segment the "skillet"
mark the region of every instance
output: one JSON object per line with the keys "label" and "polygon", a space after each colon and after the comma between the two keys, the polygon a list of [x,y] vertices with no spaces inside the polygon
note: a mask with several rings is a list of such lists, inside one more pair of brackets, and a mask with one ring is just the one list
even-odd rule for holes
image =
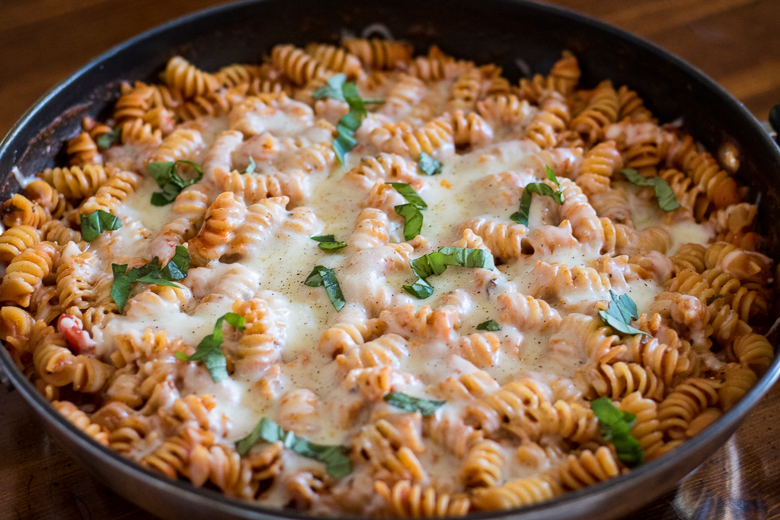
{"label": "skillet", "polygon": [[[497,63],[512,82],[521,76],[518,58],[533,72],[546,72],[566,48],[576,53],[583,71],[582,86],[591,87],[605,77],[634,88],[661,122],[681,118],[687,131],[713,151],[725,140],[738,146],[742,163],[737,178],[751,189],[748,200],[754,201],[760,193],[759,225],[769,222],[780,206],[776,187],[780,164],[780,151],[749,112],[727,92],[690,65],[643,40],[602,23],[564,9],[518,0],[442,0],[381,2],[374,0],[253,0],[220,6],[184,17],[140,35],[102,55],[46,94],[12,129],[0,145],[1,197],[6,198],[20,188],[10,169],[16,164],[25,176],[62,162],[64,141],[78,133],[81,117],[107,118],[122,81],[154,80],[172,55],[180,54],[203,69],[212,70],[232,62],[259,63],[275,43],[337,42],[345,30],[358,35],[368,25],[382,21],[395,37],[413,42],[418,53],[435,43],[452,55],[482,63]],[[95,443],[53,410],[14,366],[5,349],[0,349],[0,366],[63,448],[123,497],[161,517],[201,519],[300,518],[300,513],[259,507],[233,501],[216,492],[167,479],[124,460],[120,455]],[[502,519],[617,518],[643,506],[673,487],[727,440],[747,414],[780,376],[780,358],[775,360],[766,374],[721,420],[673,452],[617,478],[522,510],[477,514],[472,517]],[[767,254],[780,259],[780,231],[766,226],[758,230],[769,237]]]}

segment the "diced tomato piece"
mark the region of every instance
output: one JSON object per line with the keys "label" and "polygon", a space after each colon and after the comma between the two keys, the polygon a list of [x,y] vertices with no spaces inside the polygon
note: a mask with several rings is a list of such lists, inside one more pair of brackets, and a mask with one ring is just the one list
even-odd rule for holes
{"label": "diced tomato piece", "polygon": [[76,354],[88,354],[94,352],[96,347],[96,343],[91,337],[88,332],[83,329],[83,324],[79,317],[67,314],[61,314],[58,320],[58,330],[66,340],[70,350]]}

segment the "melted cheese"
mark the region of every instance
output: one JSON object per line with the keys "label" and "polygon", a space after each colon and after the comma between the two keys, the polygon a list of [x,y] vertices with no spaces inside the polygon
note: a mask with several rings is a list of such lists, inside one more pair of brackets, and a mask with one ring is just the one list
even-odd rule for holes
{"label": "melted cheese", "polygon": [[[435,290],[433,297],[418,301],[400,288],[416,279],[409,267],[389,272],[377,254],[343,249],[331,252],[322,251],[309,237],[275,229],[256,252],[229,265],[216,262],[201,270],[192,269],[186,283],[196,297],[192,305],[180,311],[177,305],[163,306],[148,315],[125,313],[94,332],[100,356],[110,356],[116,335],[161,330],[193,347],[212,331],[217,318],[230,310],[234,300],[225,298],[207,304],[199,303],[231,269],[244,268],[250,297],[257,290],[270,291],[285,311],[286,327],[281,342],[281,359],[269,393],[260,390],[266,373],[236,374],[231,378],[215,384],[203,365],[181,363],[177,394],[210,394],[216,399],[215,413],[224,414],[232,423],[224,441],[231,442],[246,436],[263,416],[277,418],[280,396],[290,389],[307,388],[317,396],[318,424],[306,435],[312,442],[345,443],[364,425],[367,411],[354,415],[344,410],[357,398],[342,382],[346,372],[316,348],[322,332],[340,319],[322,288],[306,287],[303,282],[316,264],[334,269],[349,306],[376,317],[367,300],[382,291],[396,304],[412,303],[417,310],[428,304],[436,307],[461,290],[467,295],[459,305],[459,322],[451,337],[409,342],[410,355],[402,358],[397,369],[412,376],[400,390],[419,396],[438,397],[437,386],[447,378],[476,370],[475,366],[459,356],[458,338],[473,333],[482,321],[499,319],[498,295],[508,293],[532,294],[545,292],[541,263],[593,267],[601,255],[597,248],[580,244],[535,252],[499,266],[494,272],[456,267],[429,279]],[[543,152],[531,140],[509,138],[461,153],[443,153],[436,156],[444,165],[441,175],[422,177],[419,194],[427,203],[422,234],[430,245],[418,247],[412,258],[456,242],[460,238],[459,225],[477,216],[510,225],[509,215],[516,211],[523,185],[544,179],[544,167],[551,162],[575,164],[582,158],[578,149]],[[582,343],[579,330],[568,330],[542,333],[520,330],[504,322],[496,334],[501,344],[496,364],[481,367],[501,384],[526,377],[548,380],[551,376],[574,379],[586,356],[577,350],[562,354]],[[379,153],[364,133],[359,146],[348,157],[348,164],[306,176],[308,196],[301,202],[317,215],[317,234],[334,234],[337,240],[348,240],[368,191],[344,180],[344,174],[364,157]],[[149,261],[149,243],[170,218],[171,206],[155,207],[148,202],[158,186],[147,176],[140,187],[118,211],[125,227],[90,246],[100,253],[108,272],[108,262],[139,258]],[[706,243],[713,236],[708,228],[691,222],[666,223],[664,214],[628,183],[620,183],[630,194],[637,230],[653,225],[666,227],[675,242],[670,253],[686,242]],[[256,132],[267,132],[280,140],[289,136],[304,144],[305,125],[281,112],[247,115]],[[426,451],[420,456],[429,474],[444,486],[457,487],[459,462],[449,452],[426,441]],[[528,228],[562,234],[559,208],[550,199],[534,195]],[[565,316],[573,311],[596,317],[596,304],[608,297],[600,291],[580,290],[551,303]],[[614,289],[618,294],[627,293],[644,313],[662,289],[653,279],[636,279]],[[506,449],[505,478],[518,478],[535,474],[538,470],[513,463],[515,450]],[[225,118],[200,122],[204,140],[208,146],[227,125]],[[279,163],[260,163],[258,171],[271,172],[289,169],[292,159],[282,150]],[[402,242],[403,220],[389,213],[391,242]],[[286,474],[313,462],[286,453]],[[256,145],[233,152],[239,172]],[[281,506],[287,502],[278,486],[265,498],[268,504]],[[241,334],[225,327],[225,348],[235,344]],[[428,95],[443,100],[449,85],[444,81]],[[465,403],[452,401],[440,413],[462,411]],[[502,184],[499,175],[510,171],[515,184]],[[114,156],[122,156],[122,147],[115,147]],[[315,132],[307,135],[324,138]]]}

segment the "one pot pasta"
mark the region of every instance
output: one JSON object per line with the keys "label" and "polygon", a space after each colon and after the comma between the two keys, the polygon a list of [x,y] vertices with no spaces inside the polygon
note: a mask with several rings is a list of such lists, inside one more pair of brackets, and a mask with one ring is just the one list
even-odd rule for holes
{"label": "one pot pasta", "polygon": [[525,506],[609,479],[669,452],[713,423],[740,400],[772,362],[773,349],[766,337],[773,298],[774,262],[760,251],[764,239],[754,231],[757,211],[733,176],[740,163],[731,144],[717,158],[676,125],[660,124],[633,89],[604,80],[590,88],[582,87],[577,57],[566,50],[548,73],[510,84],[497,66],[456,59],[435,46],[414,58],[412,45],[398,41],[347,39],[340,45],[275,46],[261,65],[236,64],[208,73],[179,56],[170,59],[159,84],[124,84],[110,121],[84,120],[82,132],[67,143],[68,164],[29,175],[22,191],[2,204],[0,333],[15,362],[57,410],[93,439],[154,472],[267,506],[305,510],[317,515],[448,516]]}

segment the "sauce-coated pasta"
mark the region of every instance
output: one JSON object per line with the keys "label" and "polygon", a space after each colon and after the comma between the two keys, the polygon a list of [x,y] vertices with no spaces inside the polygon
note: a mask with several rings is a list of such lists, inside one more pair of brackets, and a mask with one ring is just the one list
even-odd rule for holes
{"label": "sauce-coated pasta", "polygon": [[[58,411],[96,441],[164,476],[218,489],[234,498],[317,513],[432,517],[525,506],[614,477],[641,461],[661,457],[711,424],[738,402],[772,361],[773,349],[766,338],[775,262],[759,252],[763,238],[753,231],[757,214],[726,166],[676,126],[660,125],[634,90],[604,80],[592,89],[580,88],[578,59],[566,50],[549,73],[511,84],[498,67],[454,59],[435,46],[418,58],[405,42],[352,39],[338,47],[277,45],[262,65],[232,65],[207,73],[181,57],[171,58],[159,84],[124,84],[111,121],[84,120],[83,132],[66,143],[71,164],[43,171],[2,206],[0,332],[14,360]],[[628,437],[641,455],[628,460],[617,440],[605,441],[592,401],[603,397],[634,418]],[[441,247],[450,265],[436,266]],[[633,319],[619,312],[635,304]]]}

